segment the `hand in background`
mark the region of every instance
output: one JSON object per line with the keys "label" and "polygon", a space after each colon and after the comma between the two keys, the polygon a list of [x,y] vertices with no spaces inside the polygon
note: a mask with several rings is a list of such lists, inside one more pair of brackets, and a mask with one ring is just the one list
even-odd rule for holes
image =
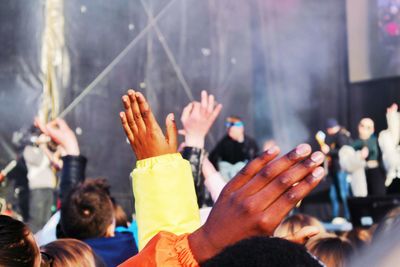
{"label": "hand in background", "polygon": [[325,173],[323,167],[318,167],[324,160],[324,155],[320,152],[316,152],[311,155],[311,149],[309,145],[303,144],[279,159],[274,160],[279,153],[279,148],[275,146],[271,148],[245,166],[225,187],[214,206],[205,224],[189,236],[189,243],[194,256],[200,263],[214,256],[226,247],[246,238],[259,235],[272,235],[275,229],[289,212],[314,188],[318,185]]}
{"label": "hand in background", "polygon": [[361,155],[363,159],[367,159],[369,155],[369,151],[368,147],[363,147],[361,150]]}
{"label": "hand in background", "polygon": [[213,95],[209,94],[205,91],[201,91],[201,102],[193,102],[187,105],[183,110],[181,117],[181,121],[183,125],[184,129],[185,141],[186,146],[202,148],[204,147],[205,136],[206,136],[222,108],[222,105],[220,104],[215,105],[215,99]]}
{"label": "hand in background", "polygon": [[320,229],[318,227],[312,226],[305,226],[296,232],[292,235],[287,235],[289,236],[281,237],[292,242],[297,243],[303,245],[311,238],[314,237],[320,233]]}
{"label": "hand in background", "polygon": [[321,150],[324,154],[328,154],[330,151],[330,147],[328,145],[324,144],[321,148]]}
{"label": "hand in background", "polygon": [[78,156],[80,153],[78,142],[75,134],[65,121],[63,119],[57,118],[46,125],[44,129],[44,133],[51,137],[53,141],[62,147],[67,155]]}
{"label": "hand in background", "polygon": [[166,118],[166,135],[164,135],[152,112],[148,102],[142,94],[133,90],[129,90],[122,98],[125,111],[120,113],[120,117],[124,131],[138,160],[144,159],[177,152],[177,131],[173,113],[170,113]]}
{"label": "hand in background", "polygon": [[394,113],[398,111],[398,105],[395,103],[394,103],[389,107],[387,109],[387,113]]}

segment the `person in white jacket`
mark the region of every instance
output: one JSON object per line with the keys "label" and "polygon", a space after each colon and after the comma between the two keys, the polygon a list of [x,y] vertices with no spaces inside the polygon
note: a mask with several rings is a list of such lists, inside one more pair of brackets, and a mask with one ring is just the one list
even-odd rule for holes
{"label": "person in white jacket", "polygon": [[400,115],[397,104],[392,104],[387,110],[386,116],[387,120],[388,128],[380,133],[378,139],[380,148],[382,152],[382,159],[384,163],[385,168],[387,172],[385,184],[389,188],[389,192],[392,191],[400,192],[400,186],[394,186],[398,183],[392,183],[400,178]]}

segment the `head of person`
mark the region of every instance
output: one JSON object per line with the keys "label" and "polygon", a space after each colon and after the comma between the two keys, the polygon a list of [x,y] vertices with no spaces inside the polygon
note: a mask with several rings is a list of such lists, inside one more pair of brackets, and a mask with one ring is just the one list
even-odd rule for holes
{"label": "head of person", "polygon": [[326,127],[328,135],[333,135],[339,132],[341,127],[340,126],[337,120],[333,118],[329,118],[326,123]]}
{"label": "head of person", "polygon": [[363,118],[359,123],[358,127],[359,137],[362,140],[367,140],[374,134],[375,130],[374,126],[374,122],[372,119],[368,118]]}
{"label": "head of person", "polygon": [[239,142],[242,142],[244,138],[244,124],[240,117],[236,116],[231,116],[226,119],[226,123],[227,132],[230,138]]}
{"label": "head of person", "polygon": [[224,249],[222,252],[205,262],[199,265],[203,267],[216,267],[225,266],[236,267],[247,266],[262,267],[289,266],[298,267],[303,266],[314,267],[318,267],[322,266],[313,256],[308,253],[304,246],[290,242],[284,239],[264,237],[253,237],[253,238],[242,240],[231,246]]}
{"label": "head of person", "polygon": [[379,223],[374,233],[373,237],[374,241],[378,237],[385,234],[392,232],[395,227],[399,228],[400,226],[400,207],[396,207],[388,212],[385,216]]}
{"label": "head of person", "polygon": [[91,180],[88,180],[72,189],[67,197],[61,207],[60,220],[61,229],[65,237],[78,239],[80,240],[103,237],[110,237],[114,236],[115,224],[114,207],[110,195],[109,186],[104,179],[95,179]]}
{"label": "head of person", "polygon": [[347,239],[338,237],[338,236],[331,234],[325,234],[325,235],[313,240],[307,242],[306,246],[310,253],[315,256],[328,267],[345,267],[354,253],[354,248],[352,244]]}
{"label": "head of person", "polygon": [[40,252],[33,235],[29,228],[23,223],[8,216],[4,215],[0,215],[0,266],[20,267],[27,266],[40,266],[41,260]]}
{"label": "head of person", "polygon": [[293,236],[296,232],[300,231],[303,228],[307,226],[314,226],[318,228],[321,234],[325,233],[325,229],[321,222],[317,219],[314,217],[304,214],[296,214],[288,217],[284,220],[282,222],[276,229],[273,236],[280,237]]}
{"label": "head of person", "polygon": [[357,227],[343,234],[343,237],[347,238],[352,244],[356,250],[359,250],[371,244],[372,238],[371,229],[366,229],[359,227]]}
{"label": "head of person", "polygon": [[86,267],[93,267],[106,266],[98,257],[90,247],[85,243],[76,239],[71,239],[68,238],[64,239],[59,239],[41,247],[41,251],[42,257],[46,257],[46,262],[47,260],[49,266],[56,267],[73,267],[77,266]]}

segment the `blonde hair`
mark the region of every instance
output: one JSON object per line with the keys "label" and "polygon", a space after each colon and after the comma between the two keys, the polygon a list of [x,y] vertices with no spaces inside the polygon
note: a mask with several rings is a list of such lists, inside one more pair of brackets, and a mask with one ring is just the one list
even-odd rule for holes
{"label": "blonde hair", "polygon": [[309,241],[306,245],[306,247],[309,251],[312,254],[316,257],[328,267],[346,267],[348,261],[354,252],[354,248],[350,241],[345,238],[339,237],[333,234],[325,234],[317,238]]}
{"label": "blonde hair", "polygon": [[54,241],[42,247],[41,246],[41,251],[49,255],[52,259],[52,267],[73,267],[78,266],[85,267],[106,266],[98,258],[93,251],[90,246],[80,240],[74,239],[65,238]]}
{"label": "blonde hair", "polygon": [[293,235],[304,227],[309,226],[313,226],[317,227],[320,231],[320,233],[325,233],[325,229],[321,222],[319,220],[314,217],[308,215],[302,214],[296,214],[286,218],[276,229],[274,233],[275,238],[276,237],[284,237],[288,236]]}

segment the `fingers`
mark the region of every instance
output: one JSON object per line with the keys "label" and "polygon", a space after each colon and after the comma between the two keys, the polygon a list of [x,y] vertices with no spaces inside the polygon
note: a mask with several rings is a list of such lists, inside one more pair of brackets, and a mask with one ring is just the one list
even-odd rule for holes
{"label": "fingers", "polygon": [[142,117],[139,107],[136,94],[134,90],[130,89],[129,91],[128,89],[128,95],[130,102],[131,109],[133,116],[133,118],[137,127],[139,132],[146,132],[146,126]]}
{"label": "fingers", "polygon": [[256,175],[261,169],[265,167],[266,164],[270,162],[274,159],[279,155],[280,151],[279,147],[275,146],[266,151],[262,154],[247,164],[224,188],[223,193],[230,193],[238,190]]}
{"label": "fingers", "polygon": [[[60,134],[64,129],[63,130],[60,126],[61,123],[62,125],[61,119],[57,118],[56,119],[46,124],[46,130],[48,135],[54,140],[58,143],[60,142],[59,137],[60,139]],[[65,121],[64,123],[66,124]],[[65,125],[64,126],[65,128]]]}
{"label": "fingers", "polygon": [[269,183],[277,176],[291,167],[304,159],[311,154],[311,147],[307,144],[301,144],[293,150],[284,156],[275,161],[274,161],[269,164],[263,169],[250,181],[246,185],[241,188],[239,193],[245,196],[252,195],[259,191],[263,188]]}
{"label": "fingers", "polygon": [[166,138],[171,148],[173,148],[174,152],[177,148],[177,129],[176,124],[174,119],[174,115],[175,114],[171,113],[166,117]]}
{"label": "fingers", "polygon": [[191,113],[194,106],[194,105],[192,102],[190,103],[184,108],[182,112],[181,119],[182,122],[186,122],[188,119]]}
{"label": "fingers", "polygon": [[70,129],[70,128],[66,122],[66,121],[60,118],[57,118],[53,121],[55,121],[59,129],[62,130]]}
{"label": "fingers", "polygon": [[212,112],[210,117],[211,121],[215,121],[215,120],[218,116],[220,113],[222,109],[222,104],[218,104],[214,110]]}
{"label": "fingers", "polygon": [[134,134],[133,134],[131,129],[129,125],[127,120],[126,115],[124,112],[120,112],[120,117],[123,128],[126,135],[132,147],[134,143]]}
{"label": "fingers", "polygon": [[311,238],[319,234],[320,233],[320,229],[318,227],[314,226],[305,226],[298,231],[292,235],[284,237],[282,237],[292,242],[303,245]]}
{"label": "fingers", "polygon": [[43,133],[47,135],[48,135],[48,133],[46,128],[43,122],[37,117],[35,117],[34,122],[35,127],[36,127]]}
{"label": "fingers", "polygon": [[265,210],[262,216],[260,227],[268,231],[268,233],[276,228],[288,213],[294,208],[296,204],[309,194],[319,183],[326,173],[322,167],[318,167],[309,175],[295,186],[292,187],[278,198],[269,208]]}
{"label": "fingers", "polygon": [[325,158],[324,154],[318,151],[312,154],[308,159],[303,162],[298,164],[290,169],[280,174],[267,185],[258,192],[253,195],[249,197],[247,201],[258,203],[257,210],[263,210],[267,208],[278,198],[286,191],[294,185],[302,180],[316,168],[323,163]]}
{"label": "fingers", "polygon": [[[125,94],[122,98],[125,114],[124,119],[125,119],[127,123],[126,127],[127,126],[129,127],[131,132],[133,135],[137,135],[138,133],[138,129],[134,120],[133,113],[131,107],[131,103],[129,97],[126,95]],[[124,127],[124,124],[123,125]]]}
{"label": "fingers", "polygon": [[147,129],[159,128],[159,126],[155,118],[147,101],[143,95],[142,93],[138,92],[136,94],[136,99],[138,103],[140,112]]}
{"label": "fingers", "polygon": [[201,107],[203,111],[207,111],[208,105],[208,95],[206,91],[204,90],[202,90],[201,95]]}
{"label": "fingers", "polygon": [[184,129],[180,129],[179,131],[178,129],[178,134],[184,136],[187,134],[185,130]]}
{"label": "fingers", "polygon": [[215,98],[211,93],[208,97],[208,101],[207,110],[208,114],[212,114],[214,108],[215,102]]}

